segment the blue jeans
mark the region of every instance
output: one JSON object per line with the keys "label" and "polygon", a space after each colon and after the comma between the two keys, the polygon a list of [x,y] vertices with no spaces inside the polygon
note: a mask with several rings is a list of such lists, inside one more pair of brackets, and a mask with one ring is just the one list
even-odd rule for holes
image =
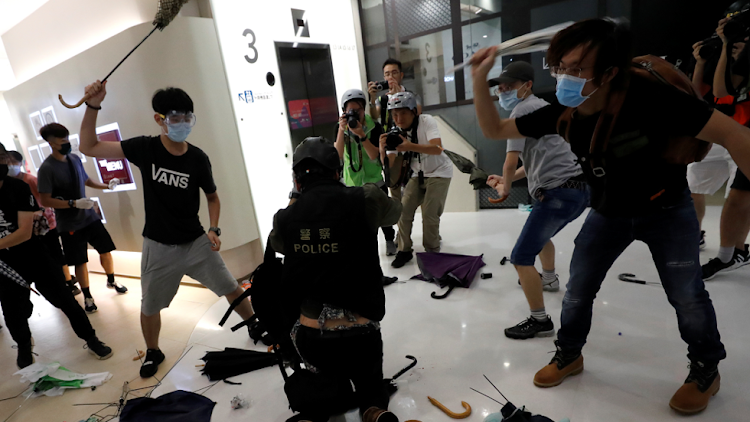
{"label": "blue jeans", "polygon": [[669,302],[675,308],[681,337],[688,345],[688,357],[692,360],[716,363],[727,356],[718,331],[714,308],[702,281],[699,257],[699,228],[692,200],[687,192],[679,204],[642,217],[626,218],[606,217],[592,209],[576,239],[570,270],[570,278],[562,305],[561,328],[558,333],[559,346],[567,352],[579,352],[586,342],[591,326],[593,302],[607,272],[620,254],[635,240],[643,241],[649,248]]}
{"label": "blue jeans", "polygon": [[579,217],[588,205],[589,201],[589,190],[583,190],[567,188],[554,188],[556,189],[544,190],[542,201],[534,200],[532,210],[526,222],[511,254],[511,263],[515,265],[528,266],[533,266],[536,258],[546,243],[569,223]]}

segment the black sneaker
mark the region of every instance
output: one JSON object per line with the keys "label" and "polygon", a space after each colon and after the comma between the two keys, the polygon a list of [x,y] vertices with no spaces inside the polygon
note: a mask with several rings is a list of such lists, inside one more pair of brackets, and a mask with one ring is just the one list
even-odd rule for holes
{"label": "black sneaker", "polygon": [[35,362],[35,359],[33,355],[33,342],[29,340],[29,343],[25,345],[17,345],[18,352],[17,361],[17,365],[19,369],[22,369],[29,366]]}
{"label": "black sneaker", "polygon": [[81,292],[80,288],[76,285],[76,280],[75,276],[71,276],[71,280],[67,280],[66,282],[71,290],[72,294],[75,296],[81,293]]}
{"label": "black sneaker", "polygon": [[731,260],[727,263],[722,262],[719,258],[712,258],[709,262],[702,266],[702,278],[704,281],[709,280],[716,276],[718,273],[730,271],[741,267],[750,263],[748,256],[748,244],[745,244],[744,250],[736,249]]}
{"label": "black sneaker", "polygon": [[400,268],[402,267],[409,261],[413,258],[413,253],[411,252],[398,251],[394,260],[391,265],[395,268]]}
{"label": "black sneaker", "polygon": [[93,298],[84,298],[84,308],[87,313],[93,313],[97,312],[98,309]]}
{"label": "black sneaker", "polygon": [[706,246],[705,235],[705,231],[703,230],[702,229],[700,233],[699,248],[700,250],[704,250]]}
{"label": "black sneaker", "polygon": [[140,370],[140,376],[143,378],[149,378],[153,376],[157,373],[158,369],[158,365],[164,361],[165,355],[158,349],[148,349],[144,360]]}
{"label": "black sneaker", "polygon": [[550,317],[548,315],[546,321],[539,321],[531,316],[527,320],[523,321],[515,326],[508,328],[504,330],[506,337],[514,339],[527,339],[535,337],[549,337],[554,335],[555,331],[553,323]]}
{"label": "black sneaker", "polygon": [[117,293],[122,294],[128,292],[128,288],[122,285],[121,285],[115,281],[116,282],[109,282],[108,280],[107,284],[107,288],[116,290]]}
{"label": "black sneaker", "polygon": [[88,349],[88,352],[93,355],[100,360],[105,360],[110,358],[114,354],[111,348],[107,346],[96,337],[91,338],[93,339],[88,340],[84,348]]}

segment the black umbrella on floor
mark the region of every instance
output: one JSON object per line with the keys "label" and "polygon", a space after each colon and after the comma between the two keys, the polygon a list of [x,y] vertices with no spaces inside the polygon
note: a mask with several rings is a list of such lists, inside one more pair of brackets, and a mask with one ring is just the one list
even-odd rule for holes
{"label": "black umbrella on floor", "polygon": [[202,374],[207,375],[210,381],[221,380],[277,364],[277,360],[273,353],[261,352],[249,350],[230,348],[225,348],[225,351],[215,351],[207,352],[202,359],[206,363],[202,370]]}

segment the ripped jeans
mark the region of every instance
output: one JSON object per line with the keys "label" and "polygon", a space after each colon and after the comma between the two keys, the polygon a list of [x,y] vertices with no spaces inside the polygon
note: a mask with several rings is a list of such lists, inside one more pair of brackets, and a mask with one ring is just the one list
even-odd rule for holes
{"label": "ripped jeans", "polygon": [[715,311],[701,277],[701,266],[699,260],[699,227],[691,197],[687,189],[683,200],[677,205],[657,211],[646,216],[630,218],[606,217],[594,210],[589,213],[576,240],[570,267],[570,278],[562,306],[561,327],[558,333],[559,346],[565,351],[576,352],[583,348],[591,326],[593,302],[607,272],[618,257],[634,240],[644,241],[649,248],[669,302],[676,311],[681,338],[688,344],[689,359],[716,363],[727,356],[718,331]]}

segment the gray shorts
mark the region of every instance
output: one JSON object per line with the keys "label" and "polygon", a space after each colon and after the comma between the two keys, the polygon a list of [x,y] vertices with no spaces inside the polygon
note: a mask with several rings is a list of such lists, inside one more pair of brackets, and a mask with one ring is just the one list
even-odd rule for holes
{"label": "gray shorts", "polygon": [[238,283],[228,270],[218,252],[212,251],[208,237],[204,235],[189,243],[177,245],[166,245],[144,237],[141,268],[142,301],[141,312],[147,316],[151,316],[168,307],[177,292],[182,278],[187,275],[199,282],[219,296],[224,296],[235,291],[238,287]]}

